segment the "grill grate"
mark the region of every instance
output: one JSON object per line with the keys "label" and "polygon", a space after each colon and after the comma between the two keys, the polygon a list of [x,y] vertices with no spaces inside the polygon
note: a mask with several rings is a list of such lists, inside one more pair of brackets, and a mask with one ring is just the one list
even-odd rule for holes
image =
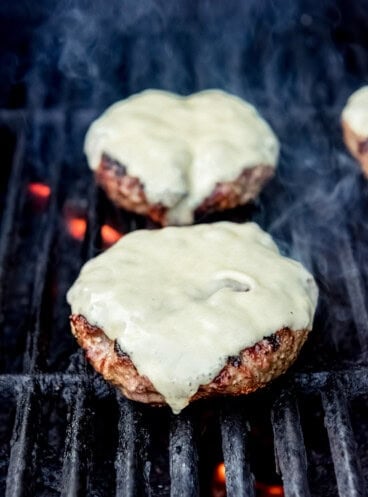
{"label": "grill grate", "polygon": [[343,392],[334,384],[330,389],[323,393],[323,402],[325,413],[325,423],[329,437],[332,456],[334,463],[339,493],[341,495],[358,496],[363,495],[365,486],[359,462],[356,456],[357,452],[355,442],[345,398]]}
{"label": "grill grate", "polygon": [[[87,396],[94,398],[109,397],[115,400],[115,393],[97,377],[87,387],[85,375],[38,374],[34,375],[8,375],[1,378],[1,395],[5,398],[12,390],[16,392],[16,407],[7,466],[5,496],[35,495],[32,480],[32,468],[36,473],[38,431],[44,429],[40,423],[43,397],[61,392],[68,392],[68,411],[63,460],[58,470],[60,474],[57,489],[52,495],[74,496],[79,495],[100,495],[101,488],[94,487],[88,476],[93,467],[87,433],[93,423],[93,413],[88,406]],[[144,413],[140,407],[124,399],[118,393],[116,401],[119,417],[116,428],[117,443],[114,454],[115,478],[115,495],[133,496],[139,493],[146,495],[199,496],[198,467],[198,458],[194,434],[197,423],[192,411],[171,418],[169,447],[171,490],[163,485],[157,493],[150,481],[153,462],[148,460],[149,435],[142,425]],[[365,496],[365,483],[356,450],[356,444],[348,411],[348,402],[345,396],[346,386],[331,386],[331,375],[322,377],[317,373],[316,391],[322,394],[326,424],[336,476],[339,496]],[[308,466],[302,431],[295,394],[291,388],[283,388],[272,409],[272,421],[277,459],[282,476],[286,496],[311,496],[307,474]],[[249,463],[247,417],[237,403],[231,402],[224,410],[213,407],[221,421],[222,445],[227,477],[227,495],[232,496],[244,495],[255,496],[254,478]],[[304,382],[295,381],[294,387],[299,388],[299,392],[310,393],[311,385],[305,391],[303,387]],[[161,426],[162,431],[169,430],[167,422]],[[362,391],[360,386],[352,395]]]}
{"label": "grill grate", "polygon": [[[206,492],[201,481],[207,456],[201,446],[199,429],[207,411],[207,403],[193,406],[177,417],[168,415],[166,410],[158,411],[126,401],[87,367],[80,352],[75,352],[66,369],[57,370],[47,361],[50,348],[48,306],[57,307],[50,312],[54,320],[60,301],[58,295],[50,297],[50,292],[64,293],[83,261],[97,253],[101,244],[100,226],[110,215],[124,232],[143,226],[143,219],[115,212],[103,198],[84,171],[64,171],[65,165],[56,157],[45,170],[42,165],[27,171],[27,144],[34,143],[34,137],[29,138],[25,119],[9,113],[0,113],[3,124],[14,130],[16,142],[1,227],[0,264],[2,323],[6,331],[6,317],[9,312],[9,287],[20,285],[24,271],[31,271],[31,289],[24,305],[20,304],[22,321],[17,334],[17,347],[23,347],[22,362],[15,365],[6,364],[0,379],[0,395],[9,403],[14,414],[10,432],[4,434],[3,448],[6,464],[3,468],[3,492],[6,497],[18,497],[26,495],[109,495],[126,496],[151,495],[192,497]],[[317,484],[310,481],[308,460],[298,408],[313,394],[321,397],[330,449],[326,456],[334,465],[339,496],[363,496],[365,491],[363,472],[356,454],[355,439],[348,411],[350,399],[368,394],[368,372],[364,366],[356,366],[333,372],[296,372],[264,393],[254,395],[251,402],[247,399],[209,403],[212,414],[216,419],[227,474],[226,485],[228,496],[256,496],[251,462],[249,414],[265,409],[271,416],[277,462],[282,478],[286,496],[311,496]],[[56,400],[55,410],[65,419],[53,476],[51,467],[43,474],[40,469],[43,461],[48,461],[52,431],[45,437],[42,424],[45,417],[43,401],[51,398]],[[111,444],[103,449],[108,452],[107,473],[98,456],[97,425],[95,405],[110,402],[115,412]],[[348,261],[346,279],[354,315],[361,325],[364,292],[359,273],[350,245],[343,245],[344,265]],[[83,239],[66,243],[65,217],[71,204],[79,215],[86,219],[87,229]],[[57,138],[57,155],[66,148],[65,123],[58,114],[43,115],[37,126],[45,126],[45,136],[52,128]],[[42,180],[51,188],[51,195],[45,205],[35,208],[30,205],[26,186],[32,180]],[[20,277],[15,269],[14,252],[21,261],[27,260],[27,253],[23,253],[31,242],[37,242],[37,251],[31,253],[28,266],[22,267]],[[58,290],[53,289],[53,257],[59,267],[58,276],[67,273],[66,280]],[[155,458],[158,442],[153,440],[156,430],[161,430],[168,452]],[[32,227],[37,226],[36,235],[26,230],[22,224],[26,209],[31,209]],[[64,302],[61,314],[63,320],[56,328],[68,334]],[[64,271],[65,255],[73,263],[72,271]],[[100,417],[98,424],[112,422],[110,413],[107,421]],[[151,416],[156,416],[156,424],[152,425]],[[9,282],[9,272],[16,278]],[[66,245],[72,248],[64,254]],[[17,298],[25,298],[22,291]],[[46,154],[49,161],[50,149]]]}
{"label": "grill grate", "polygon": [[184,414],[179,417],[173,418],[171,422],[170,439],[170,443],[169,447],[170,453],[170,473],[171,481],[177,483],[171,486],[170,496],[175,497],[193,495],[198,495],[198,491],[199,487],[198,482],[197,455],[193,439],[193,423],[189,415]]}
{"label": "grill grate", "polygon": [[283,478],[286,495],[304,495],[307,497],[311,496],[307,478],[307,464],[305,448],[297,404],[296,405],[295,397],[288,392],[283,392],[275,404],[272,414],[272,421],[274,432],[276,452]]}
{"label": "grill grate", "polygon": [[[366,246],[368,234],[364,221],[367,211],[368,189],[342,145],[338,123],[341,106],[350,89],[341,87],[347,71],[332,43],[324,22],[332,13],[316,9],[314,33],[312,16],[304,14],[302,1],[281,10],[285,27],[281,29],[274,4],[269,15],[254,3],[187,2],[167,15],[153,2],[149,17],[133,10],[138,26],[125,25],[118,11],[98,8],[98,2],[90,2],[91,16],[85,18],[77,3],[69,12],[57,12],[66,31],[50,17],[52,36],[46,30],[33,40],[43,60],[29,71],[28,109],[0,110],[0,143],[12,144],[11,162],[0,185],[0,348],[0,494],[9,497],[45,496],[216,497],[212,488],[213,470],[219,462],[225,461],[227,497],[261,497],[255,481],[272,485],[276,469],[281,476],[286,497],[365,497],[368,484],[368,434],[368,428],[357,423],[350,406],[358,401],[368,406]],[[103,250],[101,227],[107,223],[123,234],[146,226],[147,220],[114,209],[94,184],[81,152],[85,129],[105,105],[134,91],[156,86],[185,93],[212,86],[228,89],[254,102],[282,139],[282,152],[278,174],[256,205],[232,213],[235,219],[256,219],[288,250],[315,272],[321,291],[321,304],[316,323],[317,330],[307,343],[296,368],[264,390],[245,398],[197,402],[175,418],[167,409],[154,409],[127,401],[89,368],[69,332],[65,294],[84,262]],[[29,190],[29,184],[47,185],[50,195],[38,200]],[[105,35],[100,47],[81,24]],[[93,47],[95,66],[82,60],[86,46]],[[79,30],[82,34],[75,59],[74,44],[67,43]],[[114,46],[117,53],[107,65],[105,58]],[[81,76],[81,68],[88,73],[88,80]],[[283,50],[273,50],[278,42]]]}
{"label": "grill grate", "polygon": [[244,420],[239,413],[228,411],[221,420],[222,444],[226,474],[227,490],[227,496],[232,497],[243,495],[253,497],[255,493],[254,486],[254,479],[249,466],[247,455],[247,431]]}

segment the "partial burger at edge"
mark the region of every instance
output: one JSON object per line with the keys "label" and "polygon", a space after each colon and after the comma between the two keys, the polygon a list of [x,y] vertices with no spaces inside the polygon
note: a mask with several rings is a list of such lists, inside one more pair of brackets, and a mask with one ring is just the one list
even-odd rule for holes
{"label": "partial burger at edge", "polygon": [[345,144],[353,156],[360,162],[364,175],[368,178],[368,85],[367,85],[354,92],[349,98],[343,110],[341,120]]}

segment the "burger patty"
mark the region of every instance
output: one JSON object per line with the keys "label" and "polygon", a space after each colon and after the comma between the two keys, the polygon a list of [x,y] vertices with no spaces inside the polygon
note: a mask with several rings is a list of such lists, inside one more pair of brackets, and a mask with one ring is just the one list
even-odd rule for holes
{"label": "burger patty", "polygon": [[[226,364],[219,373],[210,383],[200,386],[197,392],[190,398],[190,402],[198,399],[226,394],[235,396],[250,393],[264,386],[270,381],[285,372],[295,360],[308,335],[308,330],[293,331],[288,328],[282,328],[271,335],[261,340],[254,345],[243,349],[238,356],[229,357]],[[109,339],[101,328],[92,325],[81,315],[72,315],[70,319],[72,331],[79,344],[85,351],[87,359],[104,378],[119,388],[124,395],[133,400],[156,405],[166,405],[165,399],[155,388],[148,377],[139,374],[135,366],[128,355],[122,351],[116,341]]]}
{"label": "burger patty", "polygon": [[351,127],[347,121],[343,119],[342,122],[343,133],[344,141],[351,154],[358,160],[362,168],[364,175],[368,178],[368,136],[363,136],[355,132]]}
{"label": "burger patty", "polygon": [[[117,206],[142,215],[147,215],[156,222],[164,226],[168,225],[168,207],[161,203],[152,204],[148,200],[144,188],[144,184],[140,178],[129,176],[124,166],[118,162],[110,158],[107,154],[103,154],[100,164],[95,173],[97,183],[103,188],[107,195]],[[252,168],[245,168],[241,174],[232,181],[218,183],[213,191],[195,210],[195,215],[202,215],[216,211],[221,211],[242,205],[257,197],[263,186],[274,175],[274,168],[266,165],[259,165]]]}
{"label": "burger patty", "polygon": [[195,214],[226,209],[245,203],[257,195],[266,179],[270,177],[278,162],[279,142],[271,128],[251,104],[222,90],[211,89],[184,96],[160,90],[150,89],[116,102],[102,113],[90,126],[86,135],[84,149],[90,168],[95,172],[97,180],[106,191],[108,196],[119,206],[149,216],[161,225],[183,225],[192,224]]}

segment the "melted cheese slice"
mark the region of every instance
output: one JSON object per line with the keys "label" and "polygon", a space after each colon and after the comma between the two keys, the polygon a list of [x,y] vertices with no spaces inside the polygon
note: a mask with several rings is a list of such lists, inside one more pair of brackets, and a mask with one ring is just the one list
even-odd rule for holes
{"label": "melted cheese slice", "polygon": [[269,126],[260,116],[254,107],[239,98],[218,90],[208,90],[185,97],[159,90],[148,90],[116,103],[105,111],[89,128],[85,141],[85,151],[90,167],[97,170],[103,153],[125,166],[128,175],[139,178],[144,187],[147,199],[151,204],[161,203],[168,208],[168,224],[186,224],[193,222],[193,212],[212,192],[218,182],[234,181],[245,169],[260,165],[275,166],[278,158],[279,148],[278,140]]}
{"label": "melted cheese slice", "polygon": [[355,92],[350,96],[344,109],[342,113],[342,118],[350,127],[355,133],[364,137],[368,136],[368,85],[361,88]]}
{"label": "melted cheese slice", "polygon": [[141,375],[146,375],[176,413],[186,406],[190,397],[197,392],[200,385],[210,382],[225,365],[229,356],[238,355],[241,350],[284,327],[288,327],[294,330],[311,329],[317,300],[317,289],[313,278],[297,261],[281,256],[272,238],[253,223],[241,224],[222,222],[209,225],[198,225],[190,227],[171,227],[153,231],[144,230],[132,232],[103,254],[86,263],[67,296],[74,314],[82,314],[91,324],[102,328],[110,339],[117,340],[122,350],[128,354]]}

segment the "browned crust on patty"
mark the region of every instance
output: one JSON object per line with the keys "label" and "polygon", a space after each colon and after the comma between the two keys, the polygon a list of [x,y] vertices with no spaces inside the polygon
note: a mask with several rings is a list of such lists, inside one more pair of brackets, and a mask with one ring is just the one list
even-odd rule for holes
{"label": "browned crust on patty", "polygon": [[[254,346],[246,348],[240,352],[238,356],[229,358],[227,363],[217,376],[209,383],[200,387],[196,394],[191,397],[190,402],[202,398],[221,395],[238,395],[247,394],[264,386],[270,381],[286,371],[295,360],[308,335],[308,330],[294,331],[284,328],[258,342]],[[120,350],[116,342],[109,339],[105,334],[102,329],[92,325],[82,315],[72,315],[70,319],[72,331],[79,344],[85,351],[87,359],[100,374],[118,388],[127,397],[133,400],[151,404],[164,405],[165,401],[164,397],[156,391],[148,377],[139,374],[130,357]]]}
{"label": "browned crust on patty", "polygon": [[[110,199],[118,206],[133,212],[151,217],[154,221],[164,226],[168,224],[167,214],[169,208],[161,203],[151,204],[146,197],[143,184],[139,178],[126,175],[126,168],[103,153],[100,164],[95,173],[97,183],[103,188]],[[229,209],[248,202],[257,196],[266,182],[273,176],[274,168],[266,165],[259,165],[252,168],[246,168],[237,179],[227,182],[218,183],[213,191],[196,210],[194,214],[201,215],[207,213]]]}
{"label": "browned crust on patty", "polygon": [[357,133],[352,129],[347,121],[343,119],[342,121],[342,125],[344,141],[351,154],[359,161],[363,171],[364,175],[368,178],[368,135],[364,136]]}
{"label": "browned crust on patty", "polygon": [[270,166],[259,165],[252,168],[248,168],[244,169],[240,176],[233,181],[218,183],[210,196],[208,196],[196,210],[197,215],[216,211],[220,211],[233,208],[237,206],[246,204],[257,196],[266,182],[274,175],[274,168]]}
{"label": "browned crust on patty", "polygon": [[142,215],[147,215],[156,222],[163,225],[166,224],[166,219],[167,207],[161,204],[150,204],[148,201],[144,191],[144,187],[138,178],[130,176],[126,174],[126,168],[117,162],[111,159],[105,154],[101,158],[100,164],[95,173],[95,177],[97,182],[104,190],[110,199],[117,206]]}

